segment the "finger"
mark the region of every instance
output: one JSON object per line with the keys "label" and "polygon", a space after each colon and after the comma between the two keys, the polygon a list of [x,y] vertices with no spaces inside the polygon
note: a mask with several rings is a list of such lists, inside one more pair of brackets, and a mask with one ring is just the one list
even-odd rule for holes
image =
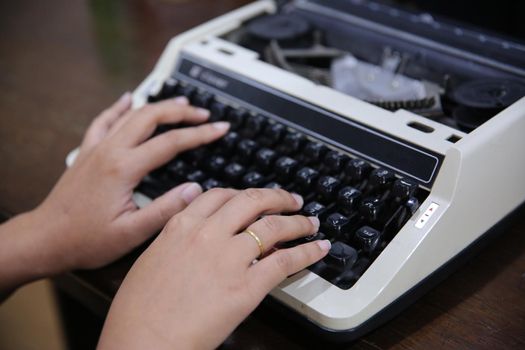
{"label": "finger", "polygon": [[185,208],[196,198],[202,193],[202,189],[198,183],[185,183],[174,188],[156,199],[148,205],[131,213],[123,218],[121,224],[125,227],[127,232],[133,233],[133,240],[135,244],[139,244],[164,227],[164,226],[173,216],[181,211]]}
{"label": "finger", "polygon": [[214,214],[214,213],[228,201],[240,192],[240,191],[232,189],[215,188],[208,191],[202,195],[196,198],[184,211],[184,215],[195,218],[198,220],[203,220]]}
{"label": "finger", "polygon": [[99,116],[94,119],[86,134],[83,144],[88,145],[100,140],[108,131],[115,122],[130,108],[131,104],[131,95],[129,92],[125,92],[112,106],[102,112]]}
{"label": "finger", "polygon": [[126,124],[122,126],[115,135],[116,142],[122,145],[133,146],[140,144],[150,136],[158,125],[167,124],[174,124],[182,122],[193,123],[200,123],[206,121],[211,113],[207,110],[186,105],[180,104],[176,99],[172,99],[153,104],[147,105],[136,111]]}
{"label": "finger", "polygon": [[86,151],[92,148],[104,138],[115,123],[128,111],[131,106],[131,94],[126,92],[111,106],[94,119],[87,131],[81,145],[81,152]]}
{"label": "finger", "polygon": [[262,252],[256,239],[249,234],[245,232],[240,233],[233,238],[232,248],[237,251],[246,252],[246,263],[250,263],[256,258],[272,249],[276,243],[293,240],[302,237],[316,233],[319,227],[319,219],[316,217],[307,217],[300,215],[290,216],[268,215],[257,221],[247,228],[258,237],[262,246]]}
{"label": "finger", "polygon": [[[111,129],[108,134],[108,136],[114,135],[122,126],[126,124],[135,116],[133,113],[129,113],[115,122],[115,123]],[[189,101],[185,96],[181,96],[173,99],[173,102],[180,105],[189,105]]]}
{"label": "finger", "polygon": [[[281,189],[272,189],[253,188],[242,191],[217,211],[210,219],[210,223],[221,227],[232,235],[247,227],[251,223],[257,219],[260,215],[296,211],[300,209],[303,203],[302,197],[296,194],[292,194]],[[223,219],[228,217],[228,221]]]}
{"label": "finger", "polygon": [[296,246],[292,248],[278,250],[254,264],[248,268],[249,282],[252,286],[252,290],[257,292],[261,298],[263,297],[282,281],[289,276],[302,270],[324,257],[330,249],[330,241],[326,240],[320,240]]}
{"label": "finger", "polygon": [[201,145],[209,143],[223,136],[229,128],[229,123],[225,122],[215,122],[194,127],[190,127],[168,131],[151,139],[140,145],[133,151],[135,154],[135,164],[139,165],[143,172],[148,172],[159,167],[172,159],[178,154],[183,151],[195,148]]}

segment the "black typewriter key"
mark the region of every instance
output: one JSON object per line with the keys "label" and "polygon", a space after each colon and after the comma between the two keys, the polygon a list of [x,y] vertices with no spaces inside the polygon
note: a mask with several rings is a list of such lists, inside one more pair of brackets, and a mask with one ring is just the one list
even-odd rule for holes
{"label": "black typewriter key", "polygon": [[223,170],[223,173],[225,180],[235,185],[236,182],[240,180],[245,173],[246,170],[244,166],[240,164],[236,163],[230,163],[232,164],[228,164]]}
{"label": "black typewriter key", "polygon": [[268,148],[263,148],[259,150],[258,150],[255,156],[255,161],[256,167],[260,170],[264,172],[269,172],[272,168],[272,166],[275,161],[277,157],[277,153],[273,150]]}
{"label": "black typewriter key", "polygon": [[243,135],[248,138],[254,137],[261,133],[265,126],[267,122],[267,120],[264,116],[260,115],[250,115],[247,119],[245,125],[243,129]]}
{"label": "black typewriter key", "polygon": [[420,204],[417,198],[415,197],[409,197],[405,203],[405,207],[408,208],[410,213],[413,214],[416,212],[420,205]]}
{"label": "black typewriter key", "polygon": [[413,195],[418,187],[418,185],[414,182],[408,179],[397,179],[394,183],[392,187],[392,194],[395,198],[399,200],[403,200],[408,198]]}
{"label": "black typewriter key", "polygon": [[369,186],[375,190],[382,190],[386,188],[395,181],[396,178],[394,173],[388,169],[382,168],[377,169],[373,170],[369,177]]}
{"label": "black typewriter key", "polygon": [[327,147],[321,143],[312,141],[312,142],[307,143],[303,150],[303,154],[305,158],[308,163],[317,163],[321,161],[321,160],[328,151],[328,147]]}
{"label": "black typewriter key", "polygon": [[349,214],[355,210],[361,198],[362,194],[359,190],[350,186],[346,186],[339,191],[337,198],[337,204],[345,214]]}
{"label": "black typewriter key", "polygon": [[198,148],[185,152],[180,156],[190,164],[194,166],[198,166],[202,160],[203,161],[209,154],[209,152],[207,149],[203,148]]}
{"label": "black typewriter key", "polygon": [[349,269],[357,262],[358,254],[356,250],[350,246],[342,242],[337,241],[333,243],[329,252],[325,259],[328,264],[341,268]]}
{"label": "black typewriter key", "polygon": [[302,167],[296,174],[295,179],[295,183],[300,191],[305,192],[309,190],[313,185],[316,181],[319,175],[318,171],[312,168],[308,167]]}
{"label": "black typewriter key", "polygon": [[241,109],[230,109],[228,113],[226,118],[229,123],[230,121],[230,129],[232,130],[236,130],[240,128],[243,124],[245,120],[247,117],[247,113],[245,110]]}
{"label": "black typewriter key", "polygon": [[263,175],[257,172],[253,171],[251,171],[243,176],[242,180],[242,184],[244,188],[256,187],[260,187],[263,185],[265,178]]}
{"label": "black typewriter key", "polygon": [[346,174],[352,181],[356,182],[360,182],[364,180],[368,175],[372,169],[371,165],[367,162],[361,159],[351,159],[348,163],[345,169]]}
{"label": "black typewriter key", "polygon": [[274,168],[275,173],[280,181],[288,182],[291,178],[295,171],[299,163],[295,159],[288,157],[280,157],[276,162]]}
{"label": "black typewriter key", "polygon": [[187,175],[186,180],[190,182],[203,182],[206,178],[207,177],[205,173],[203,171],[199,170],[196,170],[191,172]]}
{"label": "black typewriter key", "polygon": [[281,189],[282,187],[282,185],[277,182],[272,182],[274,181],[270,182],[264,186],[264,188],[275,189]]}
{"label": "black typewriter key", "polygon": [[223,183],[220,181],[213,178],[209,178],[202,183],[202,187],[203,191],[207,191],[213,188],[221,187],[225,187]]}
{"label": "black typewriter key", "polygon": [[322,176],[317,183],[317,192],[323,199],[328,200],[335,198],[338,189],[341,183],[337,178],[330,176]]}
{"label": "black typewriter key", "polygon": [[196,89],[195,87],[190,85],[186,85],[182,86],[183,85],[178,85],[176,89],[176,95],[179,96],[185,96],[191,102],[196,91]]}
{"label": "black typewriter key", "polygon": [[229,107],[223,103],[218,101],[214,101],[209,107],[210,112],[210,116],[208,120],[210,122],[214,122],[219,121],[225,119],[226,115],[228,111]]}
{"label": "black typewriter key", "polygon": [[313,202],[307,203],[303,208],[301,212],[302,215],[309,216],[314,216],[318,217],[323,214],[326,210],[327,208],[322,204],[318,202],[314,201]]}
{"label": "black typewriter key", "polygon": [[164,99],[171,98],[177,95],[178,81],[172,78],[168,78],[164,83],[162,87],[158,96],[158,100]]}
{"label": "black typewriter key", "polygon": [[306,141],[306,137],[298,132],[288,132],[284,137],[281,144],[278,146],[278,150],[282,153],[286,155],[297,154],[295,153],[299,152]]}
{"label": "black typewriter key", "polygon": [[141,192],[149,198],[154,199],[162,195],[166,191],[165,187],[162,182],[158,180],[153,177],[148,175],[149,176],[144,177],[140,183],[137,187],[137,191]]}
{"label": "black typewriter key", "polygon": [[237,152],[239,156],[242,163],[246,164],[251,162],[253,157],[257,151],[258,145],[255,141],[247,139],[242,139],[237,145]]}
{"label": "black typewriter key", "polygon": [[313,241],[326,239],[326,235],[325,234],[321,232],[317,232],[317,233],[311,235],[304,238],[304,241],[308,242]]}
{"label": "black typewriter key", "polygon": [[324,163],[326,167],[329,171],[331,173],[337,173],[341,171],[344,165],[348,162],[349,158],[348,156],[334,150],[330,150],[332,151],[327,152],[324,158]]}
{"label": "black typewriter key", "polygon": [[286,127],[282,124],[278,123],[271,123],[266,126],[264,130],[263,135],[264,138],[267,142],[268,146],[271,146],[279,142],[282,138],[286,131]]}
{"label": "black typewriter key", "polygon": [[364,251],[369,254],[375,251],[378,247],[380,239],[380,232],[377,230],[368,226],[363,226],[356,231],[355,238],[358,243],[363,250]]}
{"label": "black typewriter key", "polygon": [[382,201],[380,197],[369,197],[364,199],[361,203],[359,207],[359,212],[364,218],[370,222],[377,222],[380,217],[381,212],[384,206],[384,202]]}
{"label": "black typewriter key", "polygon": [[204,91],[205,92],[195,93],[195,94],[192,101],[193,105],[199,107],[204,108],[208,108],[208,107],[213,100],[213,96],[211,93]]}
{"label": "black typewriter key", "polygon": [[225,167],[227,162],[225,158],[219,155],[213,155],[207,159],[204,163],[204,167],[213,174],[217,174]]}
{"label": "black typewriter key", "polygon": [[233,131],[228,133],[218,141],[217,142],[218,149],[223,152],[228,154],[232,152],[235,148],[237,144],[240,139],[240,137],[238,133]]}
{"label": "black typewriter key", "polygon": [[336,212],[329,215],[324,222],[323,227],[324,232],[335,237],[337,237],[344,233],[347,227],[350,222],[349,218],[341,214]]}
{"label": "black typewriter key", "polygon": [[166,172],[169,177],[177,181],[184,181],[191,168],[187,163],[182,160],[178,159],[177,159],[172,162],[168,163],[166,167]]}

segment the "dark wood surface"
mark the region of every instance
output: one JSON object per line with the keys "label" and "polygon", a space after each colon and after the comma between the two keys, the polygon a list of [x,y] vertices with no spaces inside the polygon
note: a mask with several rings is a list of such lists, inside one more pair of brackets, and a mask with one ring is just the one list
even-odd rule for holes
{"label": "dark wood surface", "polygon": [[[145,0],[124,1],[19,0],[0,2],[0,211],[10,216],[32,208],[42,200],[63,171],[66,154],[78,144],[85,129],[93,117],[122,93],[137,86],[153,66],[168,40],[174,35],[247,2],[240,0],[175,1]],[[391,321],[354,343],[342,347],[362,349],[473,348],[480,349],[525,348],[525,220],[523,216],[513,222],[508,231],[438,286]],[[223,349],[287,349],[320,348],[322,344],[296,328],[293,323],[284,322],[271,311],[261,308],[237,329],[223,345]],[[57,285],[102,316],[133,259],[132,255],[104,269],[74,273],[57,279]]]}

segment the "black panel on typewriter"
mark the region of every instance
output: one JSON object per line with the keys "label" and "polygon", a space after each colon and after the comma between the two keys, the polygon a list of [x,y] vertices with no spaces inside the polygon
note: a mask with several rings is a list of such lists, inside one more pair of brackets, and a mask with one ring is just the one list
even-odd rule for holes
{"label": "black panel on typewriter", "polygon": [[[150,102],[181,95],[187,96],[192,103],[211,109],[213,120],[231,121],[232,127],[226,136],[212,144],[183,153],[164,166],[152,172],[142,181],[137,190],[154,199],[178,184],[188,181],[198,181],[205,190],[217,187],[229,187],[241,189],[251,187],[280,188],[303,195],[305,204],[299,213],[309,216],[317,216],[321,222],[320,231],[313,236],[286,243],[284,248],[312,240],[327,238],[333,243],[328,255],[321,261],[309,267],[311,271],[341,288],[348,289],[356,282],[417,209],[429,193],[416,183],[388,169],[379,167],[330,147],[320,141],[305,135],[266,116],[230,106],[216,100],[214,96],[186,83],[179,83],[170,78],[158,95],[150,97]],[[163,126],[156,131],[162,132],[171,128]]]}

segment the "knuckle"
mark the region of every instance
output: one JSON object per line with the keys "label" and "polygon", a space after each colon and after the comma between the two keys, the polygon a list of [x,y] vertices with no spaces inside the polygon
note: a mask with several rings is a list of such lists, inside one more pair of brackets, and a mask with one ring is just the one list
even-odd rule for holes
{"label": "knuckle", "polygon": [[250,200],[257,203],[258,202],[262,200],[264,198],[265,194],[264,190],[256,188],[250,188],[243,191],[244,195]]}
{"label": "knuckle", "polygon": [[277,216],[273,215],[269,215],[261,219],[261,221],[269,232],[276,232],[278,233],[282,228],[282,224],[281,219]]}
{"label": "knuckle", "polygon": [[275,254],[275,261],[276,267],[281,273],[283,278],[285,278],[289,275],[291,270],[292,270],[292,260],[289,254],[287,254],[283,251],[279,251],[273,254]]}

